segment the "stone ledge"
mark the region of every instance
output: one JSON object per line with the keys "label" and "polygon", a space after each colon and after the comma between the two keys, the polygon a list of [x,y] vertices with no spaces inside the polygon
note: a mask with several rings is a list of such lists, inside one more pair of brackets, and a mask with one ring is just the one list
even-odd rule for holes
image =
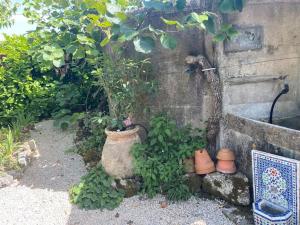
{"label": "stone ledge", "polygon": [[216,172],[206,175],[203,179],[203,184],[202,186],[203,190],[209,194],[213,195],[231,203],[237,205],[248,206],[250,203],[250,199],[249,182],[247,177],[243,174],[239,172],[233,175],[218,173],[220,172]]}

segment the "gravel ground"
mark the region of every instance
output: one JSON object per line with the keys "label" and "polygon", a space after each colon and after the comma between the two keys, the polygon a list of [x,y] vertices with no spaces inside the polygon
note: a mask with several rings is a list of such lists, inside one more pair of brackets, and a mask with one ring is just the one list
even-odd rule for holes
{"label": "gravel ground", "polygon": [[73,134],[62,132],[52,127],[53,121],[45,121],[36,125],[37,130],[32,133],[32,137],[36,140],[40,153],[40,157],[34,161],[31,167],[27,169],[22,180],[9,187],[0,189],[0,225],[124,225],[128,224],[137,225],[229,225],[233,224],[221,213],[221,206],[218,202],[196,198],[192,198],[188,201],[174,204],[170,204],[165,208],[160,208],[160,202],[164,200],[163,196],[159,196],[153,199],[142,199],[137,196],[131,198],[125,199],[121,205],[113,211],[103,210],[91,210],[89,211],[81,210],[69,203],[68,194],[68,190],[71,185],[78,182],[81,176],[86,173],[83,161],[80,156],[72,154],[65,154],[65,150],[69,149],[73,144]]}

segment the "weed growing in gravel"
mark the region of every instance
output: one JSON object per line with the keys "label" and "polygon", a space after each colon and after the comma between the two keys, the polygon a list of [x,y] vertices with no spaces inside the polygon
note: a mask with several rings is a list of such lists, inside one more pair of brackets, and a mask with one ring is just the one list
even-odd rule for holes
{"label": "weed growing in gravel", "polygon": [[80,208],[91,209],[103,209],[105,208],[111,210],[117,207],[122,201],[124,196],[124,192],[114,187],[113,184],[114,180],[105,172],[101,165],[98,166],[90,170],[88,174],[82,177],[80,183],[72,187],[69,191],[71,203],[77,204]]}

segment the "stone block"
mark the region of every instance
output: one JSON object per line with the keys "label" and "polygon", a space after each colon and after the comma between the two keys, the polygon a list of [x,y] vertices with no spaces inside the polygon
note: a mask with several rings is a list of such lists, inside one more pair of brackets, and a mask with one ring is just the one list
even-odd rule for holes
{"label": "stone block", "polygon": [[246,206],[250,204],[250,199],[249,182],[247,177],[243,174],[239,172],[233,175],[216,172],[217,173],[212,173],[205,176],[203,180],[203,184],[202,186],[204,191],[210,194],[223,199],[227,201],[236,205],[241,205]]}

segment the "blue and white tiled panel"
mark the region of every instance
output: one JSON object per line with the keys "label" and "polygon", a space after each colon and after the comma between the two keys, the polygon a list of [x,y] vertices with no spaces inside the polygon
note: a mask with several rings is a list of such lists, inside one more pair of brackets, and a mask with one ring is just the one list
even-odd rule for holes
{"label": "blue and white tiled panel", "polygon": [[253,178],[254,200],[256,202],[263,199],[279,205],[292,211],[293,215],[292,217],[293,221],[292,225],[300,225],[300,161],[279,156],[255,150],[252,150],[252,166]]}
{"label": "blue and white tiled panel", "polygon": [[295,224],[293,222],[293,217],[291,217],[287,220],[281,221],[276,221],[275,223],[271,222],[265,218],[265,217],[258,214],[254,214],[254,223],[257,225],[257,224],[262,225],[291,225]]}

